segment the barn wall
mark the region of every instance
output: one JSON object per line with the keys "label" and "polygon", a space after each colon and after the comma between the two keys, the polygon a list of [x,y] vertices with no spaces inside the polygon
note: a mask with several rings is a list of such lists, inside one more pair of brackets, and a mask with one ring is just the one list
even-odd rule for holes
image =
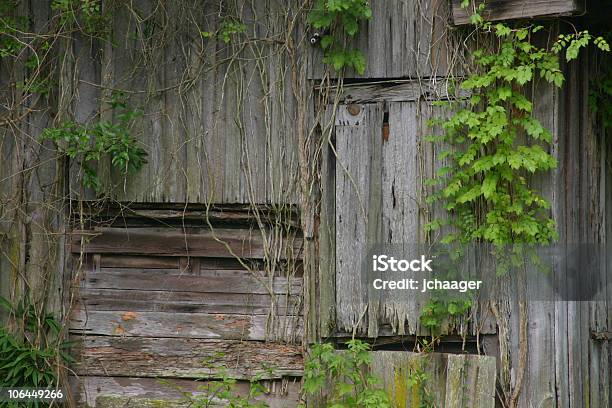
{"label": "barn wall", "polygon": [[[411,306],[397,304],[391,299],[370,298],[360,278],[361,259],[374,243],[411,242],[422,238],[422,227],[427,220],[425,200],[427,190],[421,182],[441,164],[423,137],[430,132],[425,127],[428,117],[439,117],[442,113],[431,108],[425,100],[445,99],[441,78],[434,77],[425,69],[417,80],[383,81],[378,75],[394,76],[386,71],[363,76],[377,79],[370,82],[346,81],[338,107],[330,107],[336,116],[327,136],[322,163],[321,262],[318,280],[330,289],[321,289],[320,318],[321,332],[343,337],[356,333],[371,338],[426,334],[420,327],[418,301]],[[524,370],[518,406],[601,407],[610,405],[609,293],[595,302],[528,302],[525,308],[527,321],[525,348],[519,342],[521,330],[518,284],[509,281],[505,286],[506,294],[499,300],[501,321],[486,319],[475,324],[479,330],[467,330],[468,334],[493,335],[495,346],[486,335],[484,351],[498,357],[498,377],[511,389],[517,386],[518,372]],[[579,60],[565,66],[567,80],[563,89],[558,90],[542,82],[534,84],[533,91],[535,116],[552,132],[554,141],[551,151],[560,164],[556,170],[532,181],[552,204],[552,214],[558,225],[561,243],[605,243],[610,228],[609,145],[599,124],[595,121],[588,106],[589,66],[592,57],[586,51]],[[375,66],[396,67],[392,52],[377,56]],[[452,324],[443,328],[449,334],[456,333],[462,326]],[[389,40],[394,29],[393,22],[385,32]],[[520,356],[524,349],[528,353],[523,367]],[[491,316],[486,304],[479,312]],[[608,278],[600,276],[602,283]]]}
{"label": "barn wall", "polygon": [[[290,203],[296,200],[297,157],[294,130],[296,110],[284,40],[280,40],[287,32],[288,16],[293,13],[294,3],[281,1],[248,1],[206,2],[182,0],[169,7],[159,7],[152,1],[134,1],[113,13],[110,23],[111,37],[116,39],[113,45],[85,37],[77,37],[70,46],[77,83],[71,102],[76,120],[87,122],[95,119],[99,113],[102,119],[112,119],[114,113],[108,107],[113,90],[124,90],[130,107],[141,111],[143,115],[132,128],[148,154],[148,164],[126,180],[106,163],[100,165],[100,172],[106,175],[106,184],[115,199],[123,201],[156,202],[243,203]],[[245,24],[245,31],[234,35],[228,43],[214,36],[204,38],[202,33],[215,32],[230,18]],[[72,166],[73,180],[78,178],[79,168]],[[72,183],[72,189],[75,194],[80,191],[79,183]]]}
{"label": "barn wall", "polygon": [[[208,215],[209,224],[203,220],[201,211],[194,210],[184,213],[159,209],[154,211],[144,209],[126,216],[106,214],[105,220],[90,220],[87,229],[73,233],[70,248],[74,262],[71,310],[69,325],[70,339],[75,345],[72,350],[75,361],[71,381],[77,406],[107,407],[109,396],[122,396],[122,403],[143,404],[158,400],[180,399],[180,391],[195,391],[209,380],[229,377],[240,381],[243,390],[251,379],[265,380],[263,386],[269,391],[260,397],[274,406],[282,400],[285,406],[296,406],[299,380],[303,373],[302,340],[303,336],[302,299],[302,242],[297,230],[288,225],[280,231],[267,221],[260,230],[247,213],[234,210]],[[162,382],[163,394],[152,378]]]}

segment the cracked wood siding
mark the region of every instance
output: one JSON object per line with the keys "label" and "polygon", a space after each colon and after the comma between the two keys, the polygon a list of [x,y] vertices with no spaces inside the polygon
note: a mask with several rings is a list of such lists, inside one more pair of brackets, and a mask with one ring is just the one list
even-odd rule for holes
{"label": "cracked wood siding", "polygon": [[[142,408],[177,407],[182,405],[171,403],[167,400],[179,400],[184,397],[183,392],[197,393],[209,386],[214,388],[214,383],[181,379],[167,379],[162,382],[155,378],[136,378],[122,377],[91,376],[82,378],[82,382],[72,384],[72,389],[83,396],[82,404],[87,407],[108,408]],[[266,402],[270,408],[285,408],[298,406],[300,398],[300,382],[292,379],[265,382],[265,387],[269,392],[257,399]],[[248,395],[250,383],[238,381],[235,385],[236,389],[240,395]],[[224,406],[217,401],[213,406]],[[124,395],[123,399],[118,395]]]}
{"label": "cracked wood siding", "polygon": [[[73,291],[75,299],[69,324],[70,338],[76,343],[72,351],[77,361],[73,368],[79,380],[73,379],[78,401],[92,401],[88,384],[93,381],[114,387],[112,391],[124,404],[135,391],[134,400],[146,405],[152,396],[149,386],[139,389],[122,388],[117,382],[117,377],[129,377],[137,383],[153,378],[170,379],[216,379],[228,374],[246,382],[255,376],[276,381],[299,377],[303,374],[302,348],[299,344],[303,334],[302,299],[301,240],[285,232],[286,245],[276,245],[272,231],[264,240],[261,232],[244,227],[245,219],[232,213],[221,216],[243,223],[243,227],[209,229],[200,227],[146,228],[132,214],[124,228],[103,228],[81,231],[74,235],[71,250],[76,260],[82,253],[85,261]],[[150,215],[156,214],[169,223],[176,215],[172,212],[140,210]],[[273,273],[264,272],[267,261],[278,264]],[[284,388],[278,394],[285,395],[290,406],[297,405]],[[168,400],[175,397],[167,391],[164,395],[153,395],[158,399]],[[102,396],[93,406],[106,407]],[[80,245],[80,236],[88,237],[84,246]],[[95,392],[109,398],[109,390]],[[192,382],[182,382],[190,390]],[[272,394],[261,397],[275,399]]]}
{"label": "cracked wood siding", "polygon": [[[432,214],[428,214],[428,207],[425,201],[427,190],[424,180],[432,177],[445,163],[436,156],[442,149],[424,140],[425,136],[435,132],[428,125],[429,118],[438,118],[448,113],[426,101],[419,102],[414,90],[415,84],[404,84],[399,88],[391,85],[386,105],[388,112],[388,130],[383,138],[383,112],[381,103],[344,105],[339,106],[335,123],[335,208],[335,243],[322,239],[325,254],[335,254],[335,268],[336,330],[341,333],[357,331],[370,337],[382,335],[428,335],[430,331],[420,326],[420,310],[426,299],[419,296],[407,301],[405,291],[382,292],[375,295],[367,289],[361,269],[368,253],[375,244],[422,244],[427,242],[423,227],[433,217],[445,218],[446,213],[440,204],[434,206]],[[495,323],[486,313],[476,313],[469,323],[469,334],[490,334],[496,332]],[[442,329],[443,333],[454,333],[466,323],[457,319],[445,323]],[[361,112],[354,117],[348,110],[358,108]],[[329,273],[328,265],[324,263],[320,273]],[[383,91],[379,91],[376,100],[382,99]],[[354,94],[362,94],[362,91],[349,91]]]}
{"label": "cracked wood siding", "polygon": [[492,21],[533,18],[546,18],[566,16],[583,13],[585,7],[585,3],[578,0],[495,0],[483,2],[479,1],[473,2],[466,8],[461,8],[461,0],[451,0],[452,6],[452,15],[454,24],[459,25],[470,24],[470,16],[474,11],[476,6],[482,3],[486,5],[485,10],[481,13],[485,20]]}
{"label": "cracked wood siding", "polygon": [[[336,154],[335,175],[336,179],[335,188],[336,207],[335,212],[336,280],[336,316],[338,328],[350,332],[368,322],[376,324],[377,305],[372,304],[366,296],[367,289],[361,277],[362,263],[371,246],[380,241],[381,225],[380,214],[382,201],[381,192],[381,169],[383,109],[381,103],[371,105],[352,105],[355,111],[346,106],[339,106],[335,119],[335,146]],[[369,331],[376,331],[375,325]]]}
{"label": "cracked wood siding", "polygon": [[[73,43],[80,66],[74,74],[79,81],[74,97],[75,117],[80,121],[94,121],[99,110],[108,108],[109,91],[101,91],[100,86],[127,91],[130,106],[144,112],[132,130],[148,153],[148,163],[126,180],[104,160],[98,169],[115,200],[139,202],[161,202],[285,204],[297,203],[297,147],[294,137],[294,119],[296,112],[286,55],[281,41],[263,39],[278,34],[286,25],[285,18],[295,4],[279,1],[225,2],[220,12],[220,2],[185,0],[174,2],[172,8],[154,7],[149,1],[139,0],[130,4],[135,12],[111,13],[110,27],[113,37],[122,39],[111,46],[102,46],[99,41],[78,37]],[[226,43],[214,37],[202,38],[201,31],[214,32],[219,28],[221,15],[235,12],[247,26],[243,36],[254,42],[250,45],[242,39]],[[71,167],[72,189],[75,196],[81,187],[74,182],[80,170],[74,163]],[[106,111],[103,119],[112,119],[113,111]],[[88,197],[94,199],[93,193],[88,191]]]}
{"label": "cracked wood siding", "polygon": [[[363,52],[367,62],[364,74],[360,75],[349,68],[346,72],[344,78],[398,79],[405,78],[443,77],[450,74],[453,59],[457,57],[456,50],[449,51],[447,42],[448,38],[444,30],[450,15],[449,2],[442,0],[385,0],[371,3],[372,17],[367,21],[361,23],[359,34],[352,41],[352,46]],[[322,61],[324,55],[319,47],[312,47],[308,73],[310,79],[321,79],[325,73],[325,65]],[[331,75],[336,76],[335,72],[331,69]]]}

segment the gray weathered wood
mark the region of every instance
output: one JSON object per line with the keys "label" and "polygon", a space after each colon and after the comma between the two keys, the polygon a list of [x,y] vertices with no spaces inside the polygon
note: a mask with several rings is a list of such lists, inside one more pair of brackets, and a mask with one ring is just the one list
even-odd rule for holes
{"label": "gray weathered wood", "polygon": [[[339,107],[336,117],[335,135],[336,139],[335,193],[336,197],[336,214],[335,218],[336,232],[336,314],[339,328],[350,332],[357,329],[364,330],[368,324],[377,325],[377,319],[368,319],[368,314],[376,316],[377,306],[367,303],[366,298],[367,287],[361,282],[361,269],[370,246],[376,244],[380,239],[381,183],[382,125],[383,113],[381,104],[373,105],[355,105]],[[369,332],[375,335],[377,327],[368,327]]]}
{"label": "gray weathered wood", "polygon": [[[267,294],[247,293],[243,294],[229,293],[229,291],[206,293],[201,292],[162,290],[142,290],[90,289],[82,288],[75,293],[78,303],[75,307],[86,310],[117,310],[154,311],[190,313],[239,314],[266,315],[271,312],[272,298]],[[300,301],[299,292],[289,297],[282,295],[275,296],[276,313],[294,315],[299,314],[301,301]],[[291,288],[280,288],[283,293],[289,292]]]}
{"label": "gray weathered wood", "polygon": [[152,338],[105,336],[87,336],[77,343],[73,354],[78,361],[75,367],[76,375],[103,376],[193,378],[216,378],[227,376],[234,378],[250,380],[256,376],[261,379],[280,378],[284,376],[302,376],[303,366],[301,346],[256,342],[246,342],[230,340],[207,340],[188,338]]}
{"label": "gray weathered wood", "polygon": [[289,281],[282,277],[275,277],[271,280],[260,271],[230,270],[214,270],[204,269],[199,272],[192,273],[178,270],[123,268],[102,268],[98,271],[84,273],[82,287],[91,289],[151,290],[208,293],[277,294],[298,294],[301,289],[301,282],[300,278],[294,278]]}
{"label": "gray weathered wood", "polygon": [[[177,379],[170,379],[162,381],[154,378],[142,378],[91,376],[82,376],[77,379],[71,376],[71,384],[80,406],[104,408],[144,408],[164,406],[171,406],[173,400],[175,404],[183,398],[183,391],[198,395],[207,390],[210,384],[205,381],[197,381]],[[298,380],[290,379],[279,381],[263,382],[264,387],[270,391],[259,398],[269,404],[270,408],[292,408],[298,406],[300,385]],[[239,395],[247,395],[250,386],[248,382],[239,381],[236,385],[236,390]]]}
{"label": "gray weathered wood", "polygon": [[[485,2],[486,6],[485,10],[480,14],[488,21],[492,21],[516,19],[566,16],[574,14],[578,14],[583,11],[583,3],[575,0],[493,0]],[[461,0],[452,0],[453,20],[455,25],[470,24],[470,16],[473,12],[475,6],[481,2],[470,2],[470,6],[466,9],[460,8]]]}
{"label": "gray weathered wood", "polygon": [[301,318],[297,316],[276,316],[274,327],[268,327],[268,317],[261,315],[251,315],[155,312],[146,311],[136,312],[130,310],[118,311],[87,311],[78,309],[73,311],[70,322],[70,331],[74,334],[116,336],[145,337],[174,337],[210,339],[252,340],[285,339],[300,338],[302,330]]}
{"label": "gray weathered wood", "polygon": [[[468,96],[469,92],[462,90],[457,90],[456,94],[449,89],[449,84],[447,80],[443,78],[433,78],[422,80],[391,80],[352,84],[345,84],[339,90],[338,87],[331,87],[331,98],[338,98],[341,103],[364,103],[387,102],[406,102],[422,100],[437,100]],[[336,95],[339,91],[340,95]]]}
{"label": "gray weathered wood", "polygon": [[[99,230],[75,232],[72,237],[72,252],[97,253],[146,254],[161,256],[198,256],[231,258],[242,257],[263,259],[267,254],[261,232],[239,229],[227,229],[201,230],[182,232],[181,230],[144,228],[144,229],[133,228],[128,230],[120,228],[104,228]],[[300,253],[301,241],[298,237],[293,240],[284,238],[283,242],[284,248],[278,252],[278,256],[285,258]],[[80,236],[86,236],[86,246],[80,247]]]}
{"label": "gray weathered wood", "polygon": [[[408,78],[445,76],[449,70],[447,64],[442,64],[440,60],[447,60],[447,57],[440,58],[440,53],[446,52],[438,45],[447,39],[446,34],[438,30],[434,31],[432,27],[446,24],[446,2],[423,2],[415,0],[388,0],[384,2],[371,2],[372,18],[361,24],[359,36],[350,42],[350,46],[363,52],[366,59],[366,69],[364,74],[360,75],[349,69],[345,73],[345,78],[353,78],[357,77],[377,79],[386,78]],[[309,69],[309,78],[323,78],[329,67],[322,62],[323,54],[319,46],[313,46]],[[331,75],[335,75],[332,69]]]}

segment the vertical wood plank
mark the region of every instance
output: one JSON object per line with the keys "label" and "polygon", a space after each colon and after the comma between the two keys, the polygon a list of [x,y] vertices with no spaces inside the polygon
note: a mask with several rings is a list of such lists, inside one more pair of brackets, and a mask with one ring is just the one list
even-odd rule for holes
{"label": "vertical wood plank", "polygon": [[[377,305],[366,302],[367,287],[361,281],[361,273],[362,263],[370,247],[380,239],[381,181],[382,129],[383,111],[380,104],[353,106],[350,113],[347,106],[340,106],[336,118],[336,170],[336,285],[337,291],[336,312],[339,328],[350,331],[357,330],[364,331],[368,322],[368,335],[377,334]],[[368,320],[368,315],[375,317]]]}

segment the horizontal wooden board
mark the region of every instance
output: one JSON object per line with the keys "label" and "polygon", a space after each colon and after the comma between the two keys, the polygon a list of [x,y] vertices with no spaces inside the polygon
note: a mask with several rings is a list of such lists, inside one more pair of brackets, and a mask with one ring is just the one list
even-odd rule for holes
{"label": "horizontal wooden board", "polygon": [[[582,3],[575,0],[491,0],[485,2],[486,6],[485,10],[481,13],[486,20],[493,21],[515,19],[551,17],[565,16],[579,13],[583,11]],[[473,12],[475,5],[481,2],[472,3],[467,9],[461,8],[461,0],[452,0],[452,11],[454,24],[461,25],[470,23],[470,16]]]}
{"label": "horizontal wooden board", "polygon": [[71,332],[92,335],[99,335],[141,337],[175,337],[221,339],[250,340],[259,340],[300,339],[302,331],[301,317],[286,316],[276,316],[273,323],[264,315],[243,315],[190,313],[142,312],[135,312],[130,310],[118,311],[87,311],[76,309],[71,315],[70,328]]}
{"label": "horizontal wooden board", "polygon": [[194,378],[221,378],[225,376],[242,379],[250,379],[256,376],[263,379],[280,378],[287,376],[301,376],[303,372],[303,362],[301,346],[264,342],[248,342],[225,340],[213,340],[174,338],[152,338],[97,336],[86,336],[79,340],[73,354],[78,361],[74,369],[78,375],[151,377]]}
{"label": "horizontal wooden board", "polygon": [[[260,232],[241,229],[190,230],[186,232],[174,229],[134,228],[103,228],[98,230],[82,231],[75,231],[72,236],[72,252],[101,254],[108,253],[134,254],[164,256],[194,256],[228,258],[237,258],[235,257],[262,259],[268,255],[263,239]],[[282,259],[299,257],[301,249],[301,239],[285,239],[280,250],[273,248],[274,256]],[[84,236],[86,245],[81,246],[81,240]]]}
{"label": "horizontal wooden board", "polygon": [[[130,408],[177,407],[170,402],[180,400],[183,396],[183,392],[195,394],[200,394],[207,389],[207,382],[190,380],[170,379],[162,381],[158,379],[150,378],[113,377],[101,376],[80,376],[70,378],[70,383],[78,406],[102,408]],[[298,406],[300,391],[300,384],[299,379],[288,378],[284,380],[266,381],[262,383],[269,392],[263,395],[258,399],[266,402],[270,408],[292,408]],[[250,384],[245,381],[239,381],[235,387],[237,394],[245,396],[248,392]]]}
{"label": "horizontal wooden board", "polygon": [[178,269],[180,265],[180,258],[176,257],[149,256],[127,255],[114,254],[102,254],[100,257],[100,267],[117,268],[137,268],[160,269]]}
{"label": "horizontal wooden board", "polygon": [[271,206],[263,205],[252,206],[248,205],[207,206],[194,204],[184,205],[186,204],[173,205],[165,204],[161,206],[143,203],[132,203],[128,206],[116,207],[108,206],[100,209],[97,202],[84,201],[83,212],[75,214],[76,221],[82,216],[86,218],[105,222],[106,225],[121,227],[141,226],[145,224],[156,226],[184,225],[185,224],[207,226],[207,221],[216,224],[247,225],[255,225],[259,219],[265,222],[270,221],[275,222],[281,219],[289,225],[299,227],[299,220],[296,206],[288,204],[281,214]]}
{"label": "horizontal wooden board", "polygon": [[169,291],[211,293],[275,294],[296,294],[301,292],[302,279],[278,277],[271,278],[265,277],[261,271],[231,270],[211,270],[203,269],[193,273],[170,269],[104,268],[97,271],[88,271],[82,275],[81,287],[92,289],[152,290]]}
{"label": "horizontal wooden board", "polygon": [[422,99],[429,100],[436,100],[470,96],[468,91],[462,90],[457,90],[457,93],[450,93],[449,83],[447,79],[443,78],[432,78],[428,80],[401,80],[361,83],[343,85],[340,91],[340,95],[336,95],[339,91],[337,87],[332,87],[330,99],[335,101],[337,97],[341,103],[364,103],[387,102],[402,102],[417,101]]}
{"label": "horizontal wooden board", "polygon": [[[178,313],[248,314],[267,315],[271,309],[271,297],[266,294],[251,294],[186,292],[155,290],[135,290],[93,289],[81,288],[77,295],[78,301],[76,308],[87,310],[107,310],[156,311]],[[300,297],[296,295],[291,296],[281,295],[275,295],[276,313],[294,315],[300,312]]]}

